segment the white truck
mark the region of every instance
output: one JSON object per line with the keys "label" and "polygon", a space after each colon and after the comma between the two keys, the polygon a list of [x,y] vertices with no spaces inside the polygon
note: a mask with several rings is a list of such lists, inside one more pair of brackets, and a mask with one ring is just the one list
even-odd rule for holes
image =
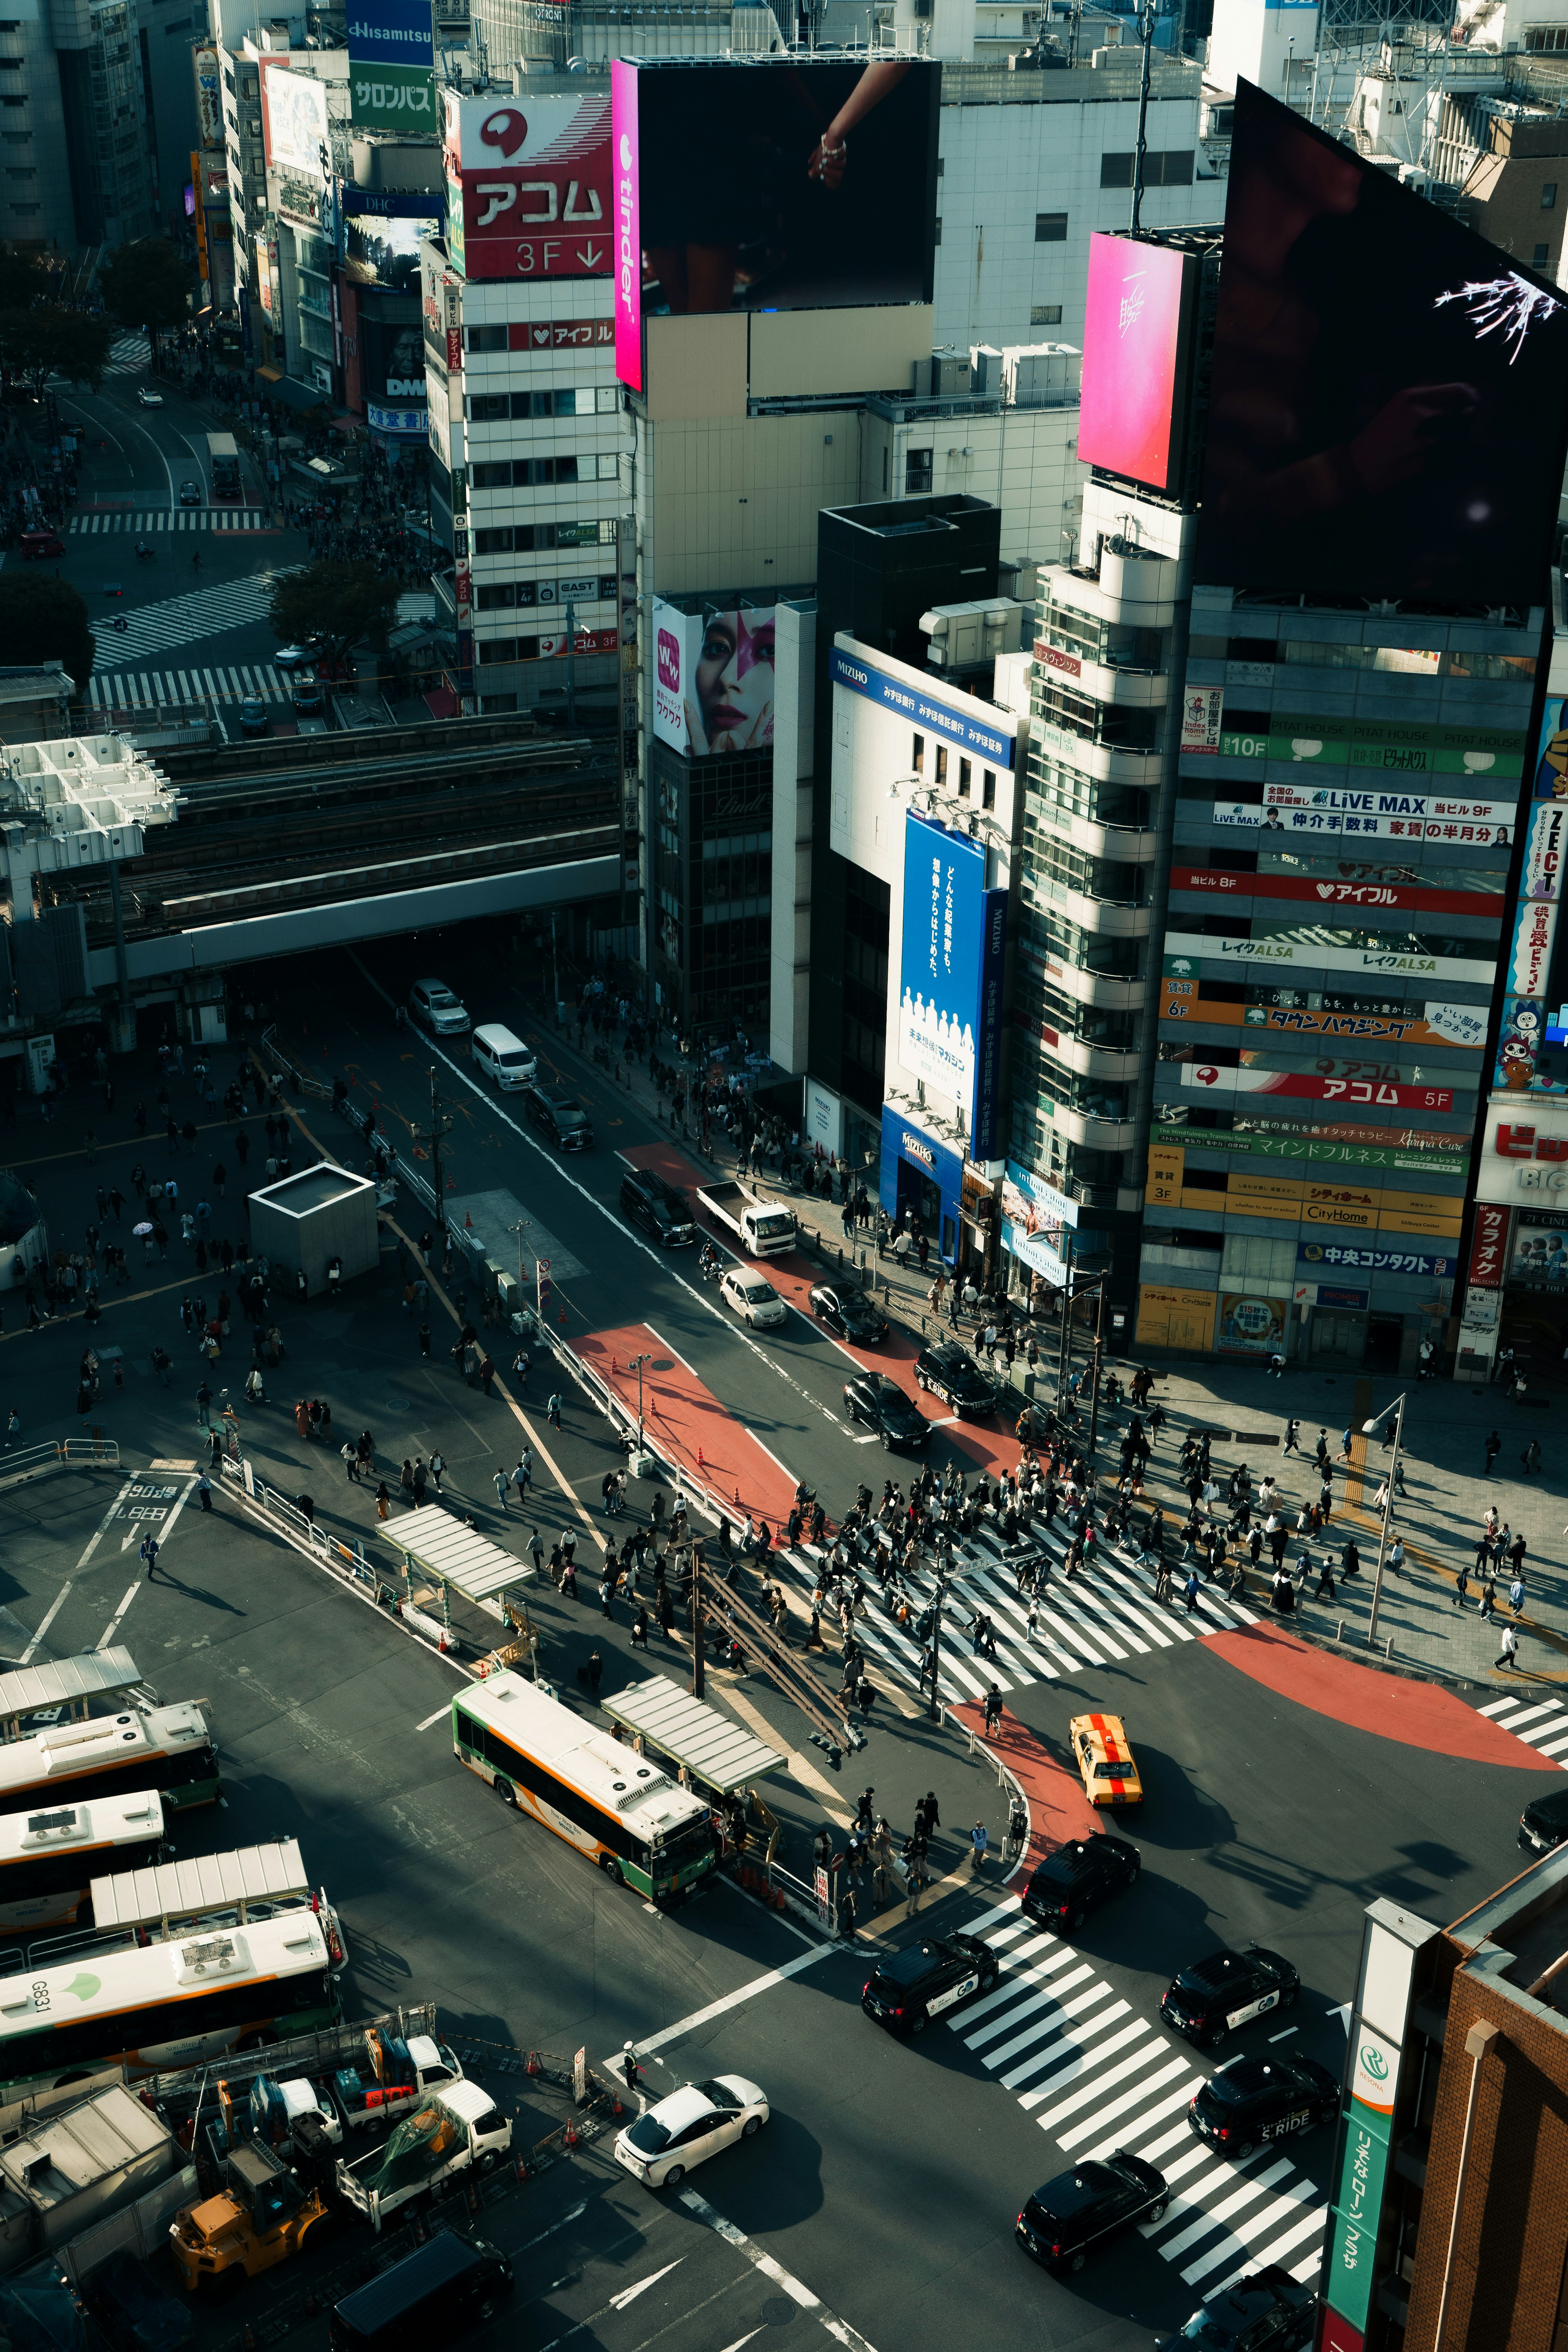
{"label": "white truck", "polygon": [[736,1181],[717,1181],[697,1191],[696,1199],[714,1221],[738,1238],[753,1255],[767,1257],[787,1253],[797,1245],[797,1223],[793,1213],[784,1205],[759,1201]]}
{"label": "white truck", "polygon": [[408,2063],[400,2072],[413,2074],[413,2081],[386,2080],[392,2070],[384,2062],[379,2075],[372,2070],[377,2054],[374,2028],[366,2037],[372,2047],[372,2068],[344,2067],[330,2078],[258,2079],[249,2091],[252,2133],[276,2146],[287,2138],[302,2117],[314,2117],[320,2135],[333,2145],[342,2145],[346,2132],[388,2127],[431,2095],[465,2077],[461,2063],[448,2047],[428,2035],[411,2035],[404,2046]]}
{"label": "white truck", "polygon": [[466,2170],[489,2171],[510,2146],[511,2122],[479,2086],[466,2078],[445,2085],[402,2121],[384,2144],[363,2155],[337,2162],[333,2182],[341,2198],[364,2214],[377,2232],[449,2176]]}

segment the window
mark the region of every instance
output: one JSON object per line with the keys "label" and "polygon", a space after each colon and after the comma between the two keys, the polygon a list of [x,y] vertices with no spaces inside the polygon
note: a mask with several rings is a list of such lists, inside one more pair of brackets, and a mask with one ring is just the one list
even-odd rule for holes
{"label": "window", "polygon": [[1549,258],[1549,246],[1544,243],[1537,243],[1533,248],[1532,258],[1533,264],[1537,266],[1545,265]]}
{"label": "window", "polygon": [[508,347],[507,327],[501,326],[474,326],[465,330],[465,341],[468,351],[472,353],[497,352],[505,352]]}
{"label": "window", "polygon": [[495,488],[511,487],[511,461],[473,463],[470,468],[470,485],[476,488]]}
{"label": "window", "polygon": [[477,608],[481,612],[514,608],[516,604],[516,591],[513,583],[479,584],[476,594]]}
{"label": "window", "polygon": [[931,447],[908,449],[906,454],[905,491],[907,495],[929,493],[932,486],[933,451]]}
{"label": "window", "polygon": [[982,804],[984,809],[992,810],[995,806],[995,776],[994,772],[985,769],[983,772],[983,783]]}
{"label": "window", "polygon": [[971,792],[972,772],[972,761],[962,758],[959,762],[958,793],[961,798],[969,798]]}
{"label": "window", "polygon": [[576,482],[579,477],[576,456],[550,458],[478,462],[471,468],[472,487],[479,488],[544,487]]}
{"label": "window", "polygon": [[507,420],[509,412],[508,395],[501,394],[470,394],[465,404],[470,422],[496,422]]}
{"label": "window", "polygon": [[1031,307],[1030,321],[1032,325],[1060,325],[1062,319],[1062,304],[1037,304]]}
{"label": "window", "polygon": [[935,781],[938,785],[944,784],[947,780],[949,754],[947,746],[939,744],[935,749]]}
{"label": "window", "polygon": [[[1144,187],[1192,185],[1194,150],[1165,151],[1150,150],[1145,152],[1143,180]],[[1133,183],[1136,157],[1133,152],[1105,152],[1101,157],[1100,188],[1130,188]]]}
{"label": "window", "polygon": [[615,452],[599,454],[596,460],[597,478],[601,480],[617,481],[619,478],[619,461]]}
{"label": "window", "polygon": [[474,534],[474,553],[479,554],[512,552],[514,533],[512,528],[478,529]]}
{"label": "window", "polygon": [[911,766],[915,774],[923,774],[924,769],[925,740],[921,734],[916,732],[912,737]]}
{"label": "window", "polygon": [[1568,26],[1553,25],[1525,27],[1525,47],[1528,51],[1541,53],[1568,50]]}
{"label": "window", "polygon": [[35,168],[8,168],[5,176],[12,181],[25,181],[33,179],[37,175]]}
{"label": "window", "polygon": [[1540,201],[1542,209],[1554,209],[1556,202],[1558,183],[1542,183]]}
{"label": "window", "polygon": [[1067,213],[1037,213],[1035,217],[1035,242],[1066,242],[1068,216]]}
{"label": "window", "polygon": [[934,224],[934,244],[940,247],[942,240],[942,222],[941,216],[936,216]]}

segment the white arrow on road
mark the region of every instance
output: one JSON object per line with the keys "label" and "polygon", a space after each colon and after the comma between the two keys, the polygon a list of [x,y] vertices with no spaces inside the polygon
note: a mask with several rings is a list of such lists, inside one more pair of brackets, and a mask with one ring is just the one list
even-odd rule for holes
{"label": "white arrow on road", "polygon": [[1347,2002],[1340,2007],[1328,2012],[1330,2019],[1338,2018],[1348,2036],[1352,2005]]}
{"label": "white arrow on road", "polygon": [[644,2292],[679,2265],[683,2256],[611,2298],[611,2307],[619,2310],[624,2309]]}

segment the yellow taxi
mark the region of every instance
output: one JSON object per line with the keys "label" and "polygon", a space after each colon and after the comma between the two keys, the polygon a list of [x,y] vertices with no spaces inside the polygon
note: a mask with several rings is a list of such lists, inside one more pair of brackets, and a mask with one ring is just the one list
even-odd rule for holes
{"label": "yellow taxi", "polygon": [[1093,1714],[1073,1717],[1068,1726],[1071,1748],[1090,1804],[1102,1808],[1132,1806],[1142,1802],[1143,1791],[1138,1769],[1130,1748],[1121,1719],[1114,1715]]}

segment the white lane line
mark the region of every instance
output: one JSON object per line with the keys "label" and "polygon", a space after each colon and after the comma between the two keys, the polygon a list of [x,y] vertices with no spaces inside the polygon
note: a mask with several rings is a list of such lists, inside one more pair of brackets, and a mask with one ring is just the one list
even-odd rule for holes
{"label": "white lane line", "polygon": [[1290,2038],[1299,2029],[1293,2026],[1269,2037],[1271,2043],[1278,2042],[1287,2038]]}
{"label": "white lane line", "polygon": [[97,1646],[101,1651],[109,1647],[119,1626],[142,1587],[139,1580],[129,1587]]}
{"label": "white lane line", "polygon": [[[648,2037],[638,2040],[634,2048],[638,2058],[657,2051],[716,2017],[768,1990],[840,1948],[822,1944],[800,1955],[789,1962],[753,1979],[730,1994]],[[606,2063],[618,2073],[622,2054],[617,2052]]]}
{"label": "white lane line", "polygon": [[623,2310],[651,2286],[668,2274],[684,2261],[685,2257],[679,2257],[673,2262],[623,2290],[610,2299],[610,2307],[618,2311]]}
{"label": "white lane line", "polygon": [[650,1323],[645,1322],[644,1328],[649,1330],[661,1348],[676,1358],[692,1378],[700,1378],[694,1368],[672,1343]]}
{"label": "white lane line", "polygon": [[197,1483],[197,1475],[189,1479],[163,1525],[157,1531],[160,1546],[166,1545]]}
{"label": "white lane line", "polygon": [[[29,1664],[34,1655],[47,1635],[50,1626],[71,1589],[71,1581],[68,1580],[62,1586],[18,1662],[24,1666]],[[95,1537],[83,1559],[89,1557],[97,1540]]]}
{"label": "white lane line", "polygon": [[417,1731],[422,1732],[437,1722],[450,1719],[450,1702],[438,1708],[415,1727]]}
{"label": "white lane line", "polygon": [[755,2336],[761,2334],[762,2330],[758,2328],[750,2331],[741,2338],[735,2340],[731,2346],[725,2348],[725,2352],[742,2352],[742,2347],[752,2341]]}
{"label": "white lane line", "polygon": [[867,2338],[825,2306],[819,2298],[695,2192],[684,2189],[678,2191],[681,2203],[709,2228],[741,2252],[761,2273],[780,2287],[801,2309],[811,2314],[849,2352],[874,2352]]}

